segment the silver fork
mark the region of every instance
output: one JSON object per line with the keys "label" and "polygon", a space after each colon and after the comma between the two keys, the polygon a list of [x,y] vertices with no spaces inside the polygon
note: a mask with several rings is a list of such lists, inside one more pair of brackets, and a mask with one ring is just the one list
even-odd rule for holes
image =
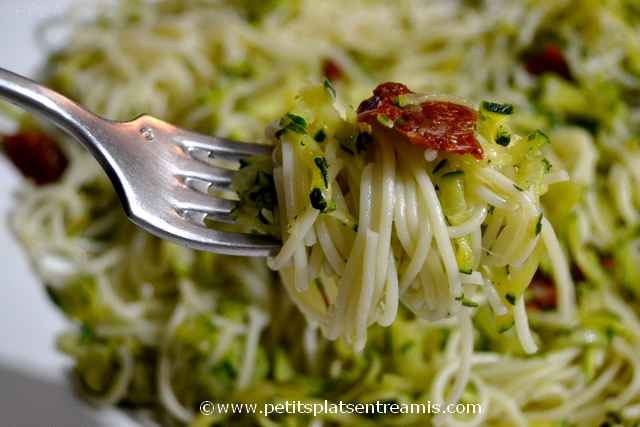
{"label": "silver fork", "polygon": [[228,189],[236,171],[206,163],[209,158],[236,161],[254,155],[271,154],[271,148],[263,145],[236,142],[221,138],[207,136],[181,129],[146,114],[130,122],[115,122],[98,117],[62,95],[31,80],[0,68],[0,95],[20,107],[44,117],[81,142],[98,161],[108,175],[117,193],[126,214],[133,223],[157,236],[196,249],[226,254],[246,256],[267,256],[276,252],[281,243],[267,237],[215,230],[204,226],[205,218],[224,223],[233,222],[232,211],[236,205],[233,201],[208,195],[209,188]]}

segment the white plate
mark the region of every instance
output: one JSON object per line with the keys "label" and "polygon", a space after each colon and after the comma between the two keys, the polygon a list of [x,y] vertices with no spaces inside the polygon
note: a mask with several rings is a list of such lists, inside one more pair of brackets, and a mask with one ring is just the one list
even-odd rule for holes
{"label": "white plate", "polygon": [[[66,327],[65,320],[48,300],[42,287],[31,271],[27,259],[6,225],[6,219],[12,204],[13,193],[21,181],[11,166],[4,159],[0,159],[0,215],[2,222],[0,229],[0,397],[0,425],[8,427],[31,427],[44,426],[59,427],[114,426],[131,426],[138,425],[116,410],[96,410],[75,397],[67,380],[66,373],[70,365],[68,360],[54,349],[55,336]],[[31,76],[44,59],[45,53],[37,46],[35,34],[37,25],[45,19],[62,13],[72,0],[0,0],[0,67]],[[1,131],[7,131],[6,124]]]}

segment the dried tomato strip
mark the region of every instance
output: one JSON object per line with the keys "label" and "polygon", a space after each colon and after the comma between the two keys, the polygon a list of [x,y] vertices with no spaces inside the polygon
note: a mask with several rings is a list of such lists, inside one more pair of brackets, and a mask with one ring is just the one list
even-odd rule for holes
{"label": "dried tomato strip", "polygon": [[372,97],[362,101],[357,110],[359,122],[366,123],[377,128],[381,125],[396,134],[403,137],[412,144],[438,151],[462,154],[471,154],[477,158],[482,158],[483,151],[475,136],[475,131],[478,115],[476,111],[466,106],[452,102],[435,100],[416,105],[400,106],[397,101],[400,95],[414,93],[403,84],[389,82],[379,85],[374,91]]}
{"label": "dried tomato strip", "polygon": [[526,58],[525,67],[530,74],[537,76],[547,73],[554,73],[567,80],[572,81],[573,77],[568,63],[562,50],[556,45],[552,43],[549,43],[539,50],[531,54]]}
{"label": "dried tomato strip", "polygon": [[537,272],[532,281],[527,289],[527,308],[533,310],[541,310],[543,311],[555,309],[557,304],[557,291],[551,279]]}
{"label": "dried tomato strip", "polygon": [[328,79],[335,82],[342,79],[344,75],[344,72],[341,66],[332,59],[325,59],[322,64],[322,71],[324,76]]}
{"label": "dried tomato strip", "polygon": [[3,146],[5,154],[22,174],[26,177],[31,179],[38,185],[42,185],[56,182],[62,175],[68,165],[68,160],[58,145],[55,140],[43,133],[34,131],[24,131],[3,138]]}

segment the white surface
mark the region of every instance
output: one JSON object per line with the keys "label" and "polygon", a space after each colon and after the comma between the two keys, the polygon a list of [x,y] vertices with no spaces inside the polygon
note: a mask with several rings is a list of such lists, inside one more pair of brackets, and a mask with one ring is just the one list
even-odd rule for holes
{"label": "white surface", "polygon": [[[41,371],[51,373],[53,368],[58,367],[63,359],[53,351],[53,335],[63,327],[63,319],[50,305],[46,299],[42,288],[32,275],[27,261],[7,226],[7,215],[12,203],[13,193],[20,179],[3,157],[0,161],[0,215],[3,225],[0,229],[0,263],[1,269],[0,304],[0,363],[5,362],[28,364]],[[24,74],[32,74],[42,56],[36,47],[34,32],[35,24],[50,13],[56,13],[65,1],[5,1],[0,2],[0,37],[7,42],[0,43],[0,66]]]}
{"label": "white surface", "polygon": [[[116,426],[134,425],[130,420],[112,411],[97,411],[75,398],[72,393],[65,372],[69,365],[68,360],[55,351],[54,342],[56,334],[64,329],[65,321],[48,300],[41,285],[32,274],[28,262],[7,226],[7,215],[12,205],[13,193],[20,179],[9,164],[4,159],[0,159],[0,380],[0,425],[8,427],[26,427],[49,426],[53,427]],[[0,0],[0,67],[31,76],[44,58],[44,53],[37,46],[35,34],[36,25],[44,19],[62,13],[71,0]]]}

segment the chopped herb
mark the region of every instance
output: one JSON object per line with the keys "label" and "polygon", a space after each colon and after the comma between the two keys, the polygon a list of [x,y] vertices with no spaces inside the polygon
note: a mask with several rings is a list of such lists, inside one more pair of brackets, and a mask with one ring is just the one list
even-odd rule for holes
{"label": "chopped herb", "polygon": [[95,336],[93,329],[89,325],[85,324],[83,324],[81,328],[80,333],[79,339],[81,344],[86,344],[92,341]]}
{"label": "chopped herb", "polygon": [[328,94],[330,95],[332,99],[335,99],[336,97],[336,91],[333,85],[329,79],[325,79],[323,85]]}
{"label": "chopped herb", "polygon": [[315,164],[318,168],[322,176],[325,188],[328,188],[328,164],[326,158],[322,157],[317,157],[313,159]]}
{"label": "chopped herb", "polygon": [[543,138],[546,143],[549,143],[550,141],[549,137],[543,132],[538,129],[528,135],[527,138],[528,141],[531,141],[539,137]]}
{"label": "chopped herb", "polygon": [[297,125],[304,127],[308,126],[306,121],[302,116],[296,115],[292,113],[287,113],[286,115],[291,121]]}
{"label": "chopped herb", "polygon": [[326,139],[326,134],[324,130],[325,129],[320,129],[315,133],[314,138],[315,141],[320,143],[325,141]]}
{"label": "chopped herb", "polygon": [[398,117],[394,122],[394,126],[401,126],[405,124],[406,123],[404,119],[402,117]]}
{"label": "chopped herb", "polygon": [[443,159],[437,163],[432,172],[434,174],[435,174],[442,169],[447,165],[448,161],[447,159]]}
{"label": "chopped herb", "polygon": [[615,337],[616,333],[614,328],[610,325],[608,325],[605,330],[605,334],[606,336],[608,341],[610,341]]}
{"label": "chopped herb", "polygon": [[307,124],[306,120],[302,117],[291,113],[287,113],[281,121],[281,126],[285,129],[290,130],[296,133],[302,134],[306,134]]}
{"label": "chopped herb", "polygon": [[259,210],[262,209],[272,210],[276,204],[277,197],[276,194],[274,180],[272,175],[263,171],[258,171],[251,191],[247,193],[247,197]]}
{"label": "chopped herb", "polygon": [[543,214],[541,213],[538,218],[535,228],[535,234],[536,236],[540,234],[542,228],[542,224]]}
{"label": "chopped herb", "polygon": [[392,120],[387,116],[383,114],[378,114],[376,117],[377,121],[382,125],[388,128],[393,128],[394,126],[394,121]]}
{"label": "chopped herb", "polygon": [[373,141],[373,140],[372,136],[368,133],[364,132],[360,132],[356,138],[356,151],[359,153],[366,151],[368,147]]}
{"label": "chopped herb", "polygon": [[524,189],[516,184],[513,184],[514,188],[519,191],[521,192],[525,190]]}
{"label": "chopped herb", "polygon": [[511,141],[511,136],[507,131],[502,128],[498,131],[495,141],[498,145],[505,147],[509,145]]}
{"label": "chopped herb", "polygon": [[487,101],[483,101],[481,105],[483,109],[493,113],[499,114],[508,115],[512,114],[514,110],[513,105],[509,104],[503,104]]}
{"label": "chopped herb", "polygon": [[320,188],[315,188],[310,192],[309,196],[312,207],[320,211],[320,212],[324,212],[327,207],[327,203],[324,197]]}
{"label": "chopped herb", "polygon": [[454,171],[452,171],[442,175],[442,179],[448,178],[459,177],[464,176],[464,171],[458,170]]}
{"label": "chopped herb", "polygon": [[466,298],[461,301],[462,305],[468,307],[478,307],[479,305],[479,304],[469,299],[466,299]]}
{"label": "chopped herb", "polygon": [[496,144],[500,145],[504,147],[508,146],[511,142],[511,135],[507,134],[507,135],[502,134],[498,134],[498,136],[496,136]]}
{"label": "chopped herb", "polygon": [[211,368],[211,373],[216,376],[220,376],[224,379],[229,381],[234,379],[237,375],[236,370],[230,361],[226,360],[216,365]]}
{"label": "chopped herb", "polygon": [[505,294],[505,298],[511,305],[515,305],[516,303],[516,297],[511,293],[507,293]]}
{"label": "chopped herb", "polygon": [[546,174],[547,173],[550,172],[552,168],[552,164],[551,163],[547,158],[543,158],[542,161],[544,166],[544,170]]}
{"label": "chopped herb", "polygon": [[271,223],[271,221],[264,215],[263,211],[266,211],[266,209],[259,209],[258,212],[257,217],[259,221],[266,225],[270,225]]}

